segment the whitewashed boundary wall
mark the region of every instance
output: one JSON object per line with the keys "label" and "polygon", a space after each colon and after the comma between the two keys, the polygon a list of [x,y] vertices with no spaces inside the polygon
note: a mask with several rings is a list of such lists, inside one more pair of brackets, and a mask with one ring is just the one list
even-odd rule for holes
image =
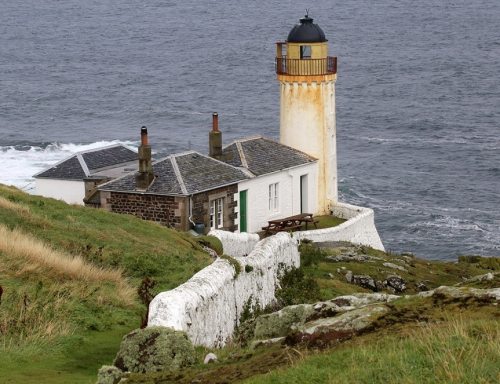
{"label": "whitewashed boundary wall", "polygon": [[226,231],[218,230],[211,230],[207,235],[216,237],[220,240],[223,246],[223,250],[224,254],[234,257],[241,257],[249,255],[261,238],[256,234],[250,233],[234,233]]}
{"label": "whitewashed boundary wall", "polygon": [[343,203],[337,203],[333,209],[333,215],[347,220],[347,221],[335,227],[304,231],[294,233],[294,237],[298,239],[308,239],[314,242],[339,241],[346,241],[362,245],[366,245],[379,250],[385,251],[384,247],[381,240],[374,223],[374,213],[372,209],[368,208],[351,205]]}
{"label": "whitewashed boundary wall", "polygon": [[251,300],[262,306],[267,306],[275,300],[275,292],[282,269],[294,266],[299,267],[300,259],[296,240],[291,238],[288,233],[280,233],[259,242],[251,253],[246,257],[237,257],[233,258],[241,265],[241,271],[237,274],[235,268],[228,260],[220,258],[193,276],[189,281],[170,291],[160,293],[152,301],[149,308],[148,326],[163,326],[185,331],[194,345],[202,345],[208,347],[221,347],[231,338],[245,305]]}

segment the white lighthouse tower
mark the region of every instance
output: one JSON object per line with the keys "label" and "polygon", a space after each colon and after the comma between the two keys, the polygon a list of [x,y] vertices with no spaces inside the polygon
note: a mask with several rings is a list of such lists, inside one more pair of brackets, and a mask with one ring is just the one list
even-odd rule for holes
{"label": "white lighthouse tower", "polygon": [[333,206],[338,201],[337,182],[336,135],[335,99],[335,84],[337,76],[337,58],[328,56],[328,43],[324,33],[318,25],[313,23],[313,19],[307,15],[290,31],[286,42],[277,42],[276,65],[277,76],[280,83],[280,142],[318,158],[317,214],[329,214]]}

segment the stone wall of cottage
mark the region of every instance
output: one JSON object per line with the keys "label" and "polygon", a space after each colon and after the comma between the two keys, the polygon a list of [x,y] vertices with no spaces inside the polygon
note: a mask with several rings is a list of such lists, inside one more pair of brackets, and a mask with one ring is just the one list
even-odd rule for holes
{"label": "stone wall of cottage", "polygon": [[187,197],[177,197],[146,194],[139,194],[101,191],[101,205],[103,208],[116,213],[129,214],[136,216],[144,220],[154,221],[167,226],[182,230],[188,230],[188,215],[187,211],[188,201]]}
{"label": "stone wall of cottage", "polygon": [[237,205],[234,196],[238,191],[238,186],[236,184],[208,191],[193,195],[192,200],[193,205],[192,210],[192,220],[196,223],[201,223],[205,224],[205,231],[207,234],[210,229],[210,201],[220,198],[224,198],[223,220],[224,226],[218,229],[226,230],[231,232],[237,230],[237,214],[234,209]]}

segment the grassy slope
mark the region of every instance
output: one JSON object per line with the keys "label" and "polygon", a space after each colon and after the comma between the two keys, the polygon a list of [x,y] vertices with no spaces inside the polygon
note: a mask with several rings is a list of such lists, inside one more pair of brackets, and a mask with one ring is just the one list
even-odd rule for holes
{"label": "grassy slope", "polygon": [[210,258],[188,236],[166,228],[128,216],[68,205],[58,201],[27,195],[16,189],[0,185],[0,226],[28,234],[41,241],[59,254],[59,259],[80,255],[87,264],[122,271],[123,279],[122,285],[112,281],[67,276],[54,265],[34,262],[28,258],[0,249],[0,283],[4,291],[0,308],[0,373],[3,382],[19,383],[94,383],[98,366],[112,361],[123,334],[139,325],[144,309],[135,295],[130,302],[122,299],[124,289],[134,293],[143,277],[148,276],[157,280],[156,292],[174,287],[186,280],[194,273],[210,263]]}

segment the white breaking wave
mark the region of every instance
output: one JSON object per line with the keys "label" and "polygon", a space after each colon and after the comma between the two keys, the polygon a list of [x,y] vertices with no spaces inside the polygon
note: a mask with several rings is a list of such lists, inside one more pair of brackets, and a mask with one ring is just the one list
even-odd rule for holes
{"label": "white breaking wave", "polygon": [[112,140],[114,141],[101,141],[88,144],[60,143],[53,143],[44,147],[40,146],[21,147],[19,146],[8,146],[0,147],[0,163],[2,166],[0,174],[0,183],[8,185],[12,185],[29,192],[33,191],[34,185],[33,175],[68,157],[77,152],[104,147],[116,144],[122,144],[136,150],[138,142]]}

